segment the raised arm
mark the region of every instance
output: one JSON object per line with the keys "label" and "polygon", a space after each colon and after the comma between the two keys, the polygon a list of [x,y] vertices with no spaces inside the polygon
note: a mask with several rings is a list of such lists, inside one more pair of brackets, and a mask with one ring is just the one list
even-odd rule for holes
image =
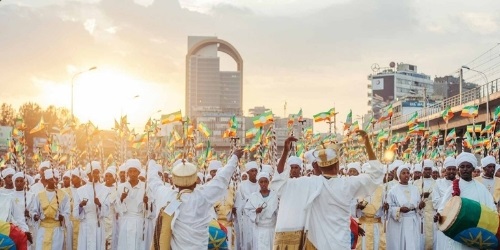
{"label": "raised arm", "polygon": [[201,194],[210,204],[214,204],[225,196],[228,188],[230,178],[238,165],[239,160],[243,154],[243,150],[238,149],[233,154],[228,162],[225,167],[224,166],[211,181],[205,185],[199,188]]}
{"label": "raised arm", "polygon": [[281,174],[284,170],[285,164],[287,160],[288,155],[291,147],[291,143],[294,142],[298,141],[297,140],[295,137],[291,136],[287,138],[284,143],[284,147],[282,155],[278,163],[277,168],[277,172]]}

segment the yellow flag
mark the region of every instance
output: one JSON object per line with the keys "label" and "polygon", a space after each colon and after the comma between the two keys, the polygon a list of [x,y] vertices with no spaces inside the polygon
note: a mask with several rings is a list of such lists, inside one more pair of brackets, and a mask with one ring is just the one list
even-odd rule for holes
{"label": "yellow flag", "polygon": [[40,121],[34,128],[30,130],[30,134],[32,134],[40,131],[44,129],[45,128],[43,118],[43,116],[42,116]]}

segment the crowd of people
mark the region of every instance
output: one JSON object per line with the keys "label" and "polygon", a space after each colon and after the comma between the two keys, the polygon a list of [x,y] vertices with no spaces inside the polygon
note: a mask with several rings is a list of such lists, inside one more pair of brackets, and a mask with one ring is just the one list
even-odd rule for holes
{"label": "crowd of people", "polygon": [[186,160],[178,160],[169,172],[153,160],[143,163],[137,159],[129,159],[120,166],[103,166],[97,161],[92,161],[83,166],[60,173],[47,160],[38,164],[38,174],[33,177],[22,172],[16,172],[15,166],[7,165],[1,170],[0,207],[0,232],[8,237],[0,238],[0,248],[14,246],[18,249],[84,250],[111,249],[125,250],[154,249],[236,249],[241,250],[362,249],[415,250],[430,249],[472,249],[479,244],[488,250],[488,239],[480,239],[477,244],[453,239],[439,227],[450,219],[449,202],[455,197],[479,203],[482,209],[495,212],[498,227],[497,203],[500,198],[500,180],[495,176],[499,168],[494,156],[486,156],[479,161],[473,153],[462,152],[456,157],[447,157],[440,166],[428,159],[412,164],[397,160],[385,166],[376,157],[367,134],[358,130],[358,135],[362,138],[367,156],[367,162],[351,162],[342,167],[340,151],[335,143],[305,152],[304,159],[290,154],[291,145],[297,140],[290,136],[285,142],[283,153],[275,167],[252,161],[241,164],[242,150],[236,148],[225,164],[216,160],[210,161],[206,170]]}

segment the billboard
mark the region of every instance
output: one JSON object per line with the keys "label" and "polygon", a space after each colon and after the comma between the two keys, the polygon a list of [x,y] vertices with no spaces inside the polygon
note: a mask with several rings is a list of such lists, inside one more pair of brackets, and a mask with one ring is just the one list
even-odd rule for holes
{"label": "billboard", "polygon": [[390,75],[380,76],[376,75],[371,78],[372,84],[372,93],[371,108],[374,115],[376,119],[380,118],[381,114],[383,108],[387,106],[394,101],[394,95],[395,97],[394,88],[394,75]]}

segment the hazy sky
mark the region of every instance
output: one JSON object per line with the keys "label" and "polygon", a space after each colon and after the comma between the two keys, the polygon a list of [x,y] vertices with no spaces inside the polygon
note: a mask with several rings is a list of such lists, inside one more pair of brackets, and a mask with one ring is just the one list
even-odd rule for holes
{"label": "hazy sky", "polygon": [[[282,117],[284,101],[288,101],[288,113],[295,113],[302,107],[306,118],[330,108],[335,104],[341,122],[352,107],[355,118],[367,111],[367,77],[374,62],[386,67],[391,61],[415,64],[420,71],[433,77],[452,73],[500,42],[500,2],[493,0],[478,1],[434,0],[178,0],[4,0],[0,2],[0,99],[17,107],[27,101],[35,101],[45,107],[51,104],[70,107],[71,79],[75,73],[97,65],[97,70],[83,74],[75,80],[75,114],[84,120],[91,119],[104,128],[111,128],[114,118],[129,113],[129,120],[136,126],[141,125],[158,110],[167,113],[184,109],[185,57],[187,50],[187,35],[218,36],[234,45],[244,58],[244,111],[258,105],[264,105]],[[326,126],[316,126],[321,131],[326,131]]]}

